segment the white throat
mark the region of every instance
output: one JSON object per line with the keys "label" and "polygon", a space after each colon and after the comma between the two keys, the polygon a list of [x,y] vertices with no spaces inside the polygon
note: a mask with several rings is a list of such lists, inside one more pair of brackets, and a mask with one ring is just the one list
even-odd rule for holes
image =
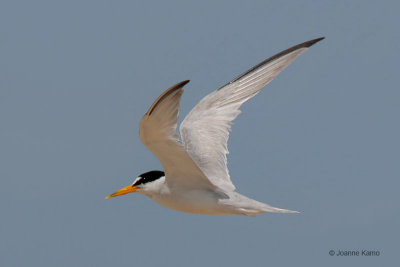
{"label": "white throat", "polygon": [[143,194],[151,198],[155,195],[156,195],[160,194],[163,188],[165,188],[165,176],[151,182],[144,184],[141,185],[141,189],[136,192],[142,194]]}

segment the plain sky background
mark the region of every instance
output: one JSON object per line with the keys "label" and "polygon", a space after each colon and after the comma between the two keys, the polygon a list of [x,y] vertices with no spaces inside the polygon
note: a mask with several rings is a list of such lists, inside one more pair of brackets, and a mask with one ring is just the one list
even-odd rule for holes
{"label": "plain sky background", "polygon": [[[0,7],[0,266],[390,266],[399,261],[399,165],[400,135],[399,42],[399,1],[76,1],[1,1]],[[133,194],[105,201],[105,196],[130,183],[142,172],[162,168],[156,157],[141,144],[138,134],[139,121],[152,102],[166,89],[179,81],[190,79],[181,103],[180,121],[201,98],[261,61],[291,46],[321,36],[327,37],[300,57],[253,99],[243,106],[243,112],[235,122],[229,143],[229,165],[231,176],[240,193],[278,207],[299,210],[300,214],[264,214],[256,217],[232,216],[219,217],[185,214],[163,208],[144,196]],[[380,250],[380,257],[332,257],[327,253],[331,250]]]}

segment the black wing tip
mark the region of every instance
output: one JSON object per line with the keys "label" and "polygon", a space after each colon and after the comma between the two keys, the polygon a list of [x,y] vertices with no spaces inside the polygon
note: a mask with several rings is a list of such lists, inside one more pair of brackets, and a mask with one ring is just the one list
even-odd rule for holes
{"label": "black wing tip", "polygon": [[186,84],[190,82],[190,80],[185,80],[183,81],[182,81],[175,85],[174,87],[182,87],[186,85]]}
{"label": "black wing tip", "polygon": [[305,47],[310,47],[316,43],[326,38],[324,37],[319,37],[321,38],[317,38],[303,43],[301,45]]}
{"label": "black wing tip", "polygon": [[168,96],[174,92],[180,89],[188,83],[189,83],[190,80],[185,80],[183,81],[178,83],[174,85],[162,93],[150,107],[146,114],[146,115],[150,116],[153,111],[160,102]]}
{"label": "black wing tip", "polygon": [[263,61],[240,75],[230,82],[222,86],[218,89],[216,90],[219,90],[230,84],[235,82],[244,76],[248,74],[261,66],[288,54],[296,50],[304,48],[308,48],[315,44],[316,43],[324,39],[325,39],[325,37],[322,37],[304,42],[291,47]]}

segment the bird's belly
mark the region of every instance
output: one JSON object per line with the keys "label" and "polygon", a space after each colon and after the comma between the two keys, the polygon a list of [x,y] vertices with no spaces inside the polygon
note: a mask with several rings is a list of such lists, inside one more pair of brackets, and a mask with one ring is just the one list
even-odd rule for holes
{"label": "bird's belly", "polygon": [[167,208],[180,211],[182,212],[198,214],[219,215],[231,214],[225,207],[219,204],[219,197],[215,192],[202,190],[192,190],[188,191],[181,191],[170,193],[170,192],[151,197],[153,200],[159,204]]}

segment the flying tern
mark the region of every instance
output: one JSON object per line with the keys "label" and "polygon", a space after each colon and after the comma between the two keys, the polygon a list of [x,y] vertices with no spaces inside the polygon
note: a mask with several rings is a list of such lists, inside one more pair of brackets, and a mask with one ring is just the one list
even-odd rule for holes
{"label": "flying tern", "polygon": [[240,108],[242,104],[254,96],[295,59],[310,47],[325,38],[322,37],[299,44],[281,52],[265,60],[205,97],[193,108],[180,125],[180,138],[176,131],[180,100],[183,93],[183,88],[190,80],[183,81],[171,87],[159,96],[144,115],[141,121],[139,134],[142,142],[160,160],[164,171],[150,171],[142,174],[136,178],[132,184],[125,187],[106,197],[109,198],[135,192],[149,197],[164,207],[188,213],[215,215],[241,215],[254,216],[265,212],[286,213],[298,213],[294,211],[274,207],[249,198],[235,191],[235,187],[231,180],[227,166],[227,156],[228,152],[227,143],[232,122],[241,113]]}

